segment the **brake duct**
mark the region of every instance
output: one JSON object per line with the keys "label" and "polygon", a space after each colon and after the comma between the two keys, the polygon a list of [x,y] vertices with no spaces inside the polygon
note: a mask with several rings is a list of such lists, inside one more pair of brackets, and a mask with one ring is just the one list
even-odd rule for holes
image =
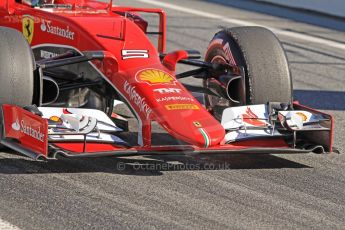
{"label": "brake duct", "polygon": [[211,78],[206,81],[207,87],[211,92],[220,97],[223,98],[230,100],[234,105],[244,105],[246,102],[245,84],[245,80],[243,76],[235,75],[231,75],[227,74],[229,75],[222,75],[217,78]]}

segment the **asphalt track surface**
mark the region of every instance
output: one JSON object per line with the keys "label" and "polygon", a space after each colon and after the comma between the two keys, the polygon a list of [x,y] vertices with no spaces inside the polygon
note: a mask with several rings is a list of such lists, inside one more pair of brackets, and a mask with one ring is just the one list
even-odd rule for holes
{"label": "asphalt track surface", "polygon": [[[345,130],[345,51],[342,47],[345,41],[345,22],[303,12],[297,12],[245,1],[227,1],[230,6],[196,0],[170,0],[159,2],[173,4],[194,12],[187,12],[170,5],[164,9],[168,14],[168,50],[185,49],[197,49],[204,52],[210,39],[216,31],[223,27],[239,26],[210,16],[215,15],[265,26],[281,31],[288,31],[299,36],[288,36],[283,33],[277,33],[287,52],[294,80],[295,98],[306,104],[333,114],[336,122],[335,135],[335,146],[339,149],[341,154],[269,155],[262,156],[246,155],[194,158],[187,157],[109,158],[78,160],[62,160],[50,162],[36,162],[9,151],[0,153],[0,228],[43,229],[196,229],[328,229],[345,229],[345,146],[344,142]],[[122,0],[117,4],[149,7],[159,7],[142,1]],[[207,12],[209,17],[200,16],[199,12]],[[339,44],[338,48],[329,44]],[[311,38],[318,38],[317,42]],[[198,84],[197,80],[191,83]]]}

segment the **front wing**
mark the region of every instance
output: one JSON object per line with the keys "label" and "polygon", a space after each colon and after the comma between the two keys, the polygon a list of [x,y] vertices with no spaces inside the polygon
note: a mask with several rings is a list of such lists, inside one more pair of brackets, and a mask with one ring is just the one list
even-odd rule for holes
{"label": "front wing", "polygon": [[[116,156],[151,155],[175,155],[198,154],[256,154],[303,153],[316,152],[320,153],[332,152],[334,122],[332,116],[295,103],[294,109],[313,116],[307,118],[303,127],[296,127],[301,124],[287,124],[295,119],[288,118],[286,124],[291,126],[287,135],[282,132],[277,132],[278,128],[267,124],[264,128],[266,135],[257,135],[260,126],[268,120],[267,111],[259,112],[266,106],[247,106],[242,109],[255,111],[256,117],[248,117],[236,115],[237,111],[241,111],[241,107],[224,111],[223,116],[227,115],[222,121],[223,127],[228,131],[224,140],[220,145],[206,148],[189,145],[131,146],[117,136],[122,130],[101,114],[94,118],[84,115],[90,112],[85,110],[73,113],[73,109],[67,113],[61,108],[53,108],[53,111],[63,111],[66,115],[61,115],[68,124],[62,127],[61,124],[51,124],[51,116],[59,121],[59,117],[52,116],[51,109],[39,108],[44,111],[43,116],[39,116],[20,107],[12,105],[1,105],[1,112],[0,143],[33,159],[40,160],[55,159],[60,156],[70,158]],[[315,122],[315,117],[321,119]]]}

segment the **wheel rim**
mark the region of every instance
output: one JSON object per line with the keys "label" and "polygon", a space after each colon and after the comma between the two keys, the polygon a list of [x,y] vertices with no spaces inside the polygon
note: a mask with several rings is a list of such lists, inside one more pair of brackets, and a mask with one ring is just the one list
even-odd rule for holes
{"label": "wheel rim", "polygon": [[[215,97],[205,94],[204,95],[205,106],[208,111],[212,112],[213,109],[215,105],[217,105],[221,99],[219,99]],[[213,63],[225,63],[227,64],[228,62],[224,57],[220,55],[217,55],[213,57],[210,62]],[[207,88],[208,88],[209,84],[209,80],[208,79],[204,81],[204,87]]]}

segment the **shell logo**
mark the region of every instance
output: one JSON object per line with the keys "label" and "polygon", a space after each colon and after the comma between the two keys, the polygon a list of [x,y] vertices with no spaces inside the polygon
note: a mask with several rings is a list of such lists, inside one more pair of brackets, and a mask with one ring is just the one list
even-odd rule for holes
{"label": "shell logo", "polygon": [[301,112],[298,112],[295,114],[301,117],[303,122],[305,122],[309,119],[308,118],[305,114]]}
{"label": "shell logo", "polygon": [[62,124],[63,122],[61,118],[57,116],[52,116],[48,119],[59,124]]}
{"label": "shell logo", "polygon": [[145,82],[149,84],[175,84],[176,80],[174,77],[167,73],[161,70],[155,69],[147,69],[142,71],[141,71],[136,75],[137,81],[141,82]]}

